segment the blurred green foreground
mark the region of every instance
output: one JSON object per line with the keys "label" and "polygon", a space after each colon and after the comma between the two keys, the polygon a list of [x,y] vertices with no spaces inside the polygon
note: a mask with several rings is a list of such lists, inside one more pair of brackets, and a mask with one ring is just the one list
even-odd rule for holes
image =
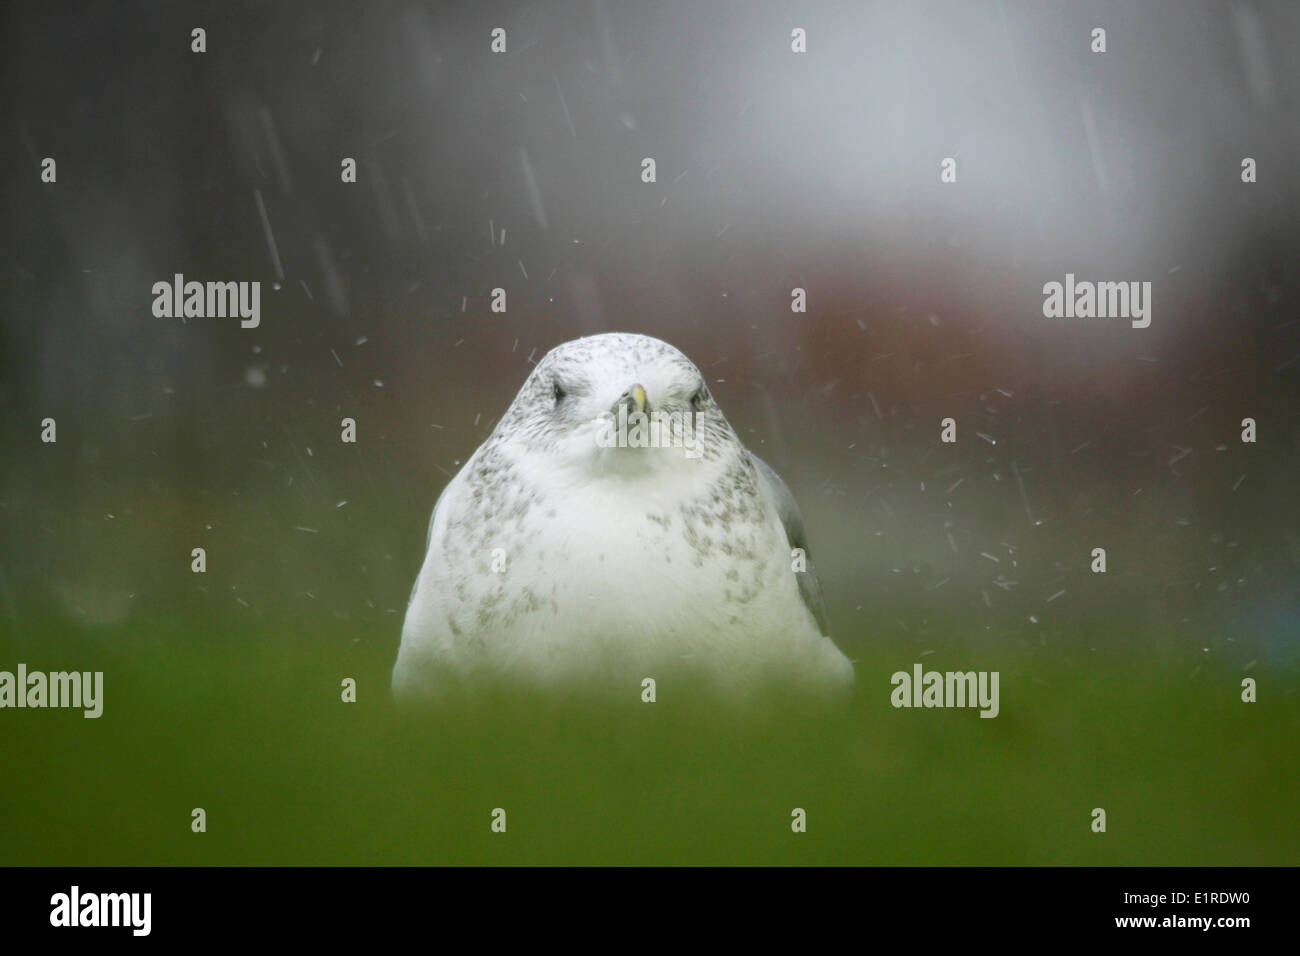
{"label": "blurred green foreground", "polygon": [[[213,626],[210,632],[79,631],[62,623],[41,634],[28,620],[23,647],[6,649],[0,668],[104,670],[104,715],[89,721],[77,710],[0,710],[0,864],[66,865],[209,864],[901,864],[1286,865],[1300,862],[1300,815],[1296,811],[1300,706],[1294,673],[1258,671],[1259,703],[1240,702],[1240,671],[1187,665],[1155,652],[1083,654],[1048,661],[1019,652],[961,660],[949,650],[919,659],[930,670],[1001,670],[1001,714],[980,720],[975,710],[894,710],[888,676],[917,662],[916,650],[877,642],[859,660],[855,703],[841,716],[812,718],[775,704],[749,715],[718,713],[708,700],[661,683],[654,705],[630,687],[625,706],[530,700],[511,693],[412,721],[394,712],[387,681],[397,636],[341,627],[303,633],[303,623]],[[357,679],[358,703],[340,702],[342,678]],[[1090,831],[1092,808],[1106,809],[1108,833]],[[191,809],[206,809],[207,832],[191,833]],[[507,811],[507,833],[490,831],[494,807]],[[791,832],[792,809],[807,813],[807,833]]]}

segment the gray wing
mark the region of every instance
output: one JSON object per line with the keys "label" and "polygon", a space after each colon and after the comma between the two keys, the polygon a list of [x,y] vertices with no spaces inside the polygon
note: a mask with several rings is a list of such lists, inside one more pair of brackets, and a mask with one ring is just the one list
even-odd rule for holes
{"label": "gray wing", "polygon": [[[426,548],[421,557],[421,567],[427,557],[429,548],[432,542],[432,536],[438,510],[452,482],[448,482],[439,495],[430,516],[426,537]],[[419,583],[419,573],[418,571],[408,599],[408,609],[414,597]]]}
{"label": "gray wing", "polygon": [[[482,450],[482,446],[472,454],[462,467],[441,490],[430,515],[426,536],[426,547],[421,559],[421,568],[428,555],[429,549],[432,544],[432,537],[439,509],[447,501],[450,490],[461,477],[472,473],[471,469],[476,459]],[[415,594],[419,581],[419,572],[408,600],[408,607]]]}
{"label": "gray wing", "polygon": [[761,480],[767,484],[777,505],[790,547],[803,549],[807,562],[806,571],[796,574],[800,595],[816,622],[821,634],[830,637],[830,631],[821,589],[807,544],[802,517],[795,499],[784,482],[774,470],[752,452],[748,452]]}

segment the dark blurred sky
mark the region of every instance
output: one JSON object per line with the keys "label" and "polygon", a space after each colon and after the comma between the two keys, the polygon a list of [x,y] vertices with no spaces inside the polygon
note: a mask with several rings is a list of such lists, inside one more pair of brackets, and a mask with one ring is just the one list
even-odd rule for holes
{"label": "dark blurred sky", "polygon": [[[437,491],[487,434],[540,354],[575,335],[622,329],[663,336],[696,360],[740,434],[784,474],[803,505],[838,629],[902,628],[926,642],[936,619],[1003,641],[1035,644],[1084,625],[1103,635],[1109,607],[1172,630],[1192,626],[1276,648],[1295,641],[1297,563],[1298,198],[1300,4],[1170,2],[730,3],[8,3],[2,23],[0,362],[4,467],[0,588],[14,629],[31,603],[91,625],[164,610],[311,611],[397,628]],[[1044,320],[1041,287],[1070,271],[1082,278],[1153,282],[1152,327]],[[151,286],[179,272],[191,279],[263,282],[262,324],[154,318]],[[200,585],[189,571],[189,548],[206,545],[212,570]],[[1107,579],[1086,572],[1094,546],[1111,549]],[[938,444],[938,420],[959,420],[959,446]],[[340,446],[338,420],[357,418],[360,444]],[[58,446],[39,443],[40,418],[58,418]],[[1239,421],[1260,420],[1260,444],[1241,445]],[[957,157],[958,183],[939,184],[939,162]],[[340,158],[357,158],[359,182],[340,183]],[[1259,183],[1240,183],[1241,157],[1258,160]],[[790,313],[792,287],[808,289],[809,313]],[[1107,29],[1108,53],[1088,51],[1093,26]],[[506,288],[510,312],[491,314],[488,294]],[[790,53],[792,28],[808,30],[808,54]],[[39,182],[44,156],[58,160],[58,183]],[[639,181],[643,156],[657,159],[658,183]],[[489,32],[507,30],[508,54],[492,55]],[[189,52],[193,27],[206,28],[208,53]]]}

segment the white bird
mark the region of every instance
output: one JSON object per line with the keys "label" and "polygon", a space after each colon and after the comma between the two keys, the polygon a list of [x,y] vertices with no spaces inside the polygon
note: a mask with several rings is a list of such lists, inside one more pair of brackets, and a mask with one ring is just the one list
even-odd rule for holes
{"label": "white bird", "polygon": [[773,680],[839,700],[851,693],[854,667],[832,641],[798,509],[782,479],[743,445],[712,398],[700,371],[678,349],[650,336],[615,333],[577,339],[554,348],[537,364],[499,424],[439,496],[431,517],[425,556],[407,610],[391,685],[399,705],[431,700],[480,680],[516,682],[536,688],[600,687],[640,695],[644,681],[700,674],[712,688],[744,698]]}

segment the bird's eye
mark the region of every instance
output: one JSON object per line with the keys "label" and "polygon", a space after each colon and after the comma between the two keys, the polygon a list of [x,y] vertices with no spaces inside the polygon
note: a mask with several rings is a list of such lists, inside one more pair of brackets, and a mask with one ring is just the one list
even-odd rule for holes
{"label": "bird's eye", "polygon": [[553,392],[555,401],[557,405],[565,398],[566,394],[565,390],[557,380],[553,384]]}
{"label": "bird's eye", "polygon": [[708,395],[706,387],[701,385],[692,396],[690,401],[693,409],[697,411],[701,411],[707,399]]}

